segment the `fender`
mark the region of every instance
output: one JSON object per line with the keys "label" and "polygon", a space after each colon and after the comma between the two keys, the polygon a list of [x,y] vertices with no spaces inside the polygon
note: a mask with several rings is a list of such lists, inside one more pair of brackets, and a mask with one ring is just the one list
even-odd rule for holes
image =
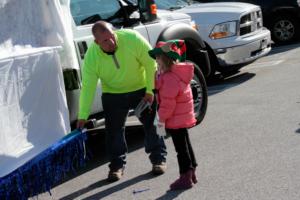
{"label": "fender", "polygon": [[[193,29],[190,25],[181,23],[182,24],[174,24],[165,28],[161,33],[158,38],[157,42],[159,41],[163,41],[175,39],[184,39],[188,47],[188,49],[193,48],[192,55],[186,55],[189,56],[187,57],[192,56],[192,58],[196,58],[192,61],[196,62],[201,69],[203,73],[206,77],[210,74],[211,69],[210,64],[208,53],[206,49],[206,46],[204,42],[197,31]],[[203,65],[203,62],[207,64]]]}
{"label": "fender", "polygon": [[273,13],[276,12],[284,11],[288,13],[291,12],[297,12],[297,7],[293,6],[279,6],[281,7],[277,7],[273,9],[272,10]]}
{"label": "fender", "polygon": [[287,6],[279,6],[281,7],[276,7],[271,10],[268,12],[265,13],[269,13],[265,15],[265,20],[268,21],[272,21],[273,17],[277,15],[278,14],[286,14],[294,16],[296,16],[300,17],[300,9],[299,7]]}

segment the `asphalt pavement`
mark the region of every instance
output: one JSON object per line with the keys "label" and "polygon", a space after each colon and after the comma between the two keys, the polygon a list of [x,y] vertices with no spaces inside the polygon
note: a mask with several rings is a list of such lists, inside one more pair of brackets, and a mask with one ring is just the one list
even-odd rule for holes
{"label": "asphalt pavement", "polygon": [[129,150],[124,177],[120,181],[113,183],[107,183],[108,163],[105,153],[103,133],[91,134],[87,144],[94,156],[83,169],[79,169],[77,173],[66,178],[63,182],[52,189],[52,196],[47,193],[39,195],[37,199],[82,199],[89,200],[98,199],[121,200],[134,199],[167,200],[171,199],[224,200],[300,200],[300,77],[300,56],[300,44],[275,47],[269,55],[241,69],[239,73],[226,77],[217,77],[215,81],[209,84],[209,99],[207,113],[202,123],[190,130],[191,139],[199,166],[197,170],[197,174],[199,181],[192,189],[179,191],[169,191],[169,184],[178,177],[178,168],[175,151],[170,137],[165,139],[168,149],[167,164],[168,168],[166,173],[160,176],[154,176],[150,173],[151,165],[143,147],[143,132],[141,128],[127,130],[127,138]]}

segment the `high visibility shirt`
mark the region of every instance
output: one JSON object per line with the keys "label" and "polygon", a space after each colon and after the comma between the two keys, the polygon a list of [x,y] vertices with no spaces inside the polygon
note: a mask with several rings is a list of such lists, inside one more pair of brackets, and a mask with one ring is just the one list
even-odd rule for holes
{"label": "high visibility shirt", "polygon": [[98,82],[100,80],[103,93],[126,93],[135,91],[146,87],[146,92],[152,94],[154,87],[154,76],[156,69],[155,61],[149,56],[148,52],[151,48],[151,47],[144,37],[134,30],[126,29],[123,29],[115,31],[117,46],[116,52],[112,55],[106,54],[94,41],[89,47],[85,55],[82,73],[82,85],[80,97],[78,119],[87,119],[89,115],[91,106],[93,102]]}

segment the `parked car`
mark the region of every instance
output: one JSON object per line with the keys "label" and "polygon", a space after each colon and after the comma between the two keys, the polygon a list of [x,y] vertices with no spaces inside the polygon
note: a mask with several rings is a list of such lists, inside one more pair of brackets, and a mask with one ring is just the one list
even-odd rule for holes
{"label": "parked car", "polygon": [[[19,7],[15,5],[18,3],[9,1],[3,3],[3,9],[0,5],[0,22],[1,30],[6,30],[0,32],[0,52],[4,52],[4,57],[11,54],[6,50],[9,49],[19,51],[20,47],[32,48],[41,47],[50,47],[54,46],[59,48],[60,66],[63,72],[70,123],[73,128],[76,124],[81,83],[81,70],[85,54],[89,46],[94,40],[91,29],[94,23],[99,20],[104,20],[113,24],[115,29],[120,29],[124,28],[136,30],[154,47],[158,41],[168,40],[180,38],[185,40],[188,49],[186,54],[188,59],[194,63],[194,76],[191,82],[191,86],[194,100],[194,113],[199,124],[206,114],[207,102],[207,90],[205,77],[209,75],[210,69],[209,57],[205,45],[189,15],[182,13],[175,13],[167,11],[158,11],[156,6],[154,0],[139,0],[134,4],[126,0],[59,0],[43,1],[36,0],[28,2],[27,6]],[[98,127],[104,125],[104,116],[101,98],[102,90],[100,80],[99,82],[93,104],[90,110],[90,128]],[[138,120],[131,118],[128,124],[139,125]],[[29,13],[30,18],[23,18]],[[20,51],[21,56],[25,51]],[[18,23],[10,23],[10,17],[12,22]],[[38,12],[31,13],[34,10]],[[40,20],[33,20],[37,18]]]}
{"label": "parked car", "polygon": [[270,31],[263,27],[262,13],[260,7],[256,5],[245,3],[199,3],[186,0],[156,0],[158,8],[172,11],[175,13],[185,13],[189,14],[198,26],[198,30],[208,49],[211,66],[211,78],[216,71],[224,73],[235,71],[255,60],[268,54],[271,49],[271,38]]}
{"label": "parked car", "polygon": [[272,40],[276,43],[280,44],[289,43],[299,39],[300,37],[300,0],[195,0],[198,2],[246,2],[258,5],[261,7],[265,26],[271,31],[272,36]]}

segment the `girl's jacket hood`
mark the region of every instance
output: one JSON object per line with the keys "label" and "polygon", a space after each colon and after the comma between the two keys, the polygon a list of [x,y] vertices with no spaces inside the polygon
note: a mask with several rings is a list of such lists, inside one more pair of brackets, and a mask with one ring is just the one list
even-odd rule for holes
{"label": "girl's jacket hood", "polygon": [[193,77],[194,73],[194,67],[192,63],[184,62],[186,63],[179,63],[174,66],[171,71],[177,75],[180,79],[181,80],[186,83],[189,84]]}

